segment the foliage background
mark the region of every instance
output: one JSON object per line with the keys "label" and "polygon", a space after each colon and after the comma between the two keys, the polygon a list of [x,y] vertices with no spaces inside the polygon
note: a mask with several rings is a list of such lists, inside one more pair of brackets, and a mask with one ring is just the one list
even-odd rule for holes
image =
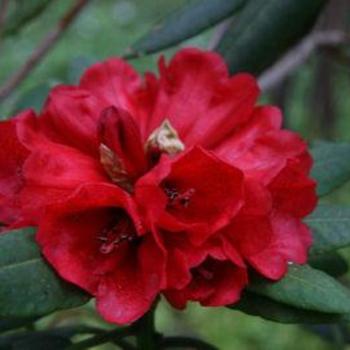
{"label": "foliage background", "polygon": [[[84,68],[97,60],[123,53],[127,46],[134,42],[161,16],[184,4],[187,0],[94,0],[68,30],[63,38],[17,90],[14,94],[0,105],[1,117],[8,117],[21,108],[34,106],[39,109],[49,88],[58,82],[75,83]],[[349,76],[350,62],[339,61],[332,52],[318,51],[275,89],[269,93],[262,96],[262,101],[277,104],[284,109],[287,126],[299,132],[309,140],[320,138],[334,140],[350,141],[350,81]],[[244,350],[291,350],[296,348],[311,350],[315,349],[326,350],[334,347],[300,326],[278,324],[223,308],[214,309],[204,308],[192,305],[184,312],[176,312],[163,303],[157,312],[157,323],[158,329],[168,335],[177,334],[198,336],[214,344],[223,350],[239,349]],[[10,72],[14,71],[31,52],[44,33],[66,10],[72,4],[71,0],[50,1],[49,9],[37,19],[29,23],[15,36],[4,38],[1,43],[0,52],[0,81],[4,81]],[[92,305],[87,305],[82,308],[57,313],[38,322],[38,329],[76,323],[109,327],[94,312]],[[350,26],[350,7],[346,0],[334,0],[322,16],[318,25],[325,28],[340,27],[345,30]],[[214,28],[180,45],[206,48],[213,36]],[[135,60],[131,63],[141,72],[156,68],[156,55]],[[333,202],[350,202],[350,186],[348,185],[326,199]],[[113,345],[104,345],[98,349],[113,349]],[[343,255],[350,261],[350,254],[344,250]],[[174,49],[165,51],[165,55],[171,55]]]}

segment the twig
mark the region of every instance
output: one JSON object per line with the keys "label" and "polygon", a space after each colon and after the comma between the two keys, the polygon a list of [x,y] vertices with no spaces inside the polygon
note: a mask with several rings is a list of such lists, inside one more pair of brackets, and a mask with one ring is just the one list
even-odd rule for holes
{"label": "twig", "polygon": [[49,51],[58,41],[62,36],[66,30],[88,2],[90,0],[77,0],[76,2],[61,19],[58,23],[56,27],[45,37],[43,39],[21,67],[20,67],[18,71],[13,74],[0,88],[0,101],[1,101],[8,97],[14,90],[31,72],[44,57]]}
{"label": "twig", "polygon": [[312,33],[303,40],[303,41],[293,48],[274,65],[259,77],[259,84],[262,90],[265,91],[270,90],[276,86],[308,59],[315,50],[321,47],[335,47],[350,42],[350,38],[344,32],[337,30],[330,30],[328,31],[317,31]]}

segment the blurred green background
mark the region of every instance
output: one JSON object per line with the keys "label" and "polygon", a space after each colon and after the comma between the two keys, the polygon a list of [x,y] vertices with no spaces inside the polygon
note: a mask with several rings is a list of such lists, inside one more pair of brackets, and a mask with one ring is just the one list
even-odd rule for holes
{"label": "blurred green background", "polygon": [[[110,56],[123,54],[125,49],[149,29],[158,19],[186,2],[186,0],[96,0],[91,2],[48,55],[16,91],[0,105],[0,114],[3,119],[14,114],[17,110],[27,107],[40,107],[49,88],[60,82],[72,84],[76,82],[82,71],[91,63]],[[350,62],[339,61],[329,51],[317,51],[308,60],[272,91],[262,96],[262,101],[277,104],[283,108],[285,115],[285,125],[296,130],[309,140],[320,138],[336,140],[350,141]],[[185,312],[174,311],[163,301],[157,311],[157,328],[168,335],[178,334],[198,336],[211,342],[223,350],[275,350],[314,349],[325,350],[335,348],[300,326],[278,324],[223,308],[210,309],[191,304]],[[72,0],[51,1],[47,11],[29,23],[16,35],[3,38],[0,48],[0,82],[2,82],[21,65],[42,37],[67,9],[72,4]],[[38,323],[39,328],[81,323],[111,327],[103,322],[94,311],[93,306],[89,305],[82,308],[58,313],[45,318]],[[349,0],[334,0],[322,16],[318,25],[327,28],[342,25],[346,30],[348,18],[340,22],[339,11],[344,15],[343,8]],[[195,46],[206,48],[215,32],[215,28],[185,42],[180,46]],[[133,65],[141,72],[156,69],[157,54],[132,61]],[[342,188],[326,200],[350,203],[350,186]],[[113,345],[105,345],[97,349],[114,349]],[[166,56],[171,55],[174,49],[165,51]]]}

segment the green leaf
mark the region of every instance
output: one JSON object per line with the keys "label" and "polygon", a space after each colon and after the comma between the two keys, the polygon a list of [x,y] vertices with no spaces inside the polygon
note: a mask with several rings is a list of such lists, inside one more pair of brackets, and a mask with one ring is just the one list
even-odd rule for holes
{"label": "green leaf", "polygon": [[19,318],[15,319],[0,319],[0,333],[3,332],[13,329],[19,328],[31,323],[35,322],[38,319],[36,318]]}
{"label": "green leaf", "polygon": [[229,17],[242,8],[246,0],[195,0],[182,7],[177,11],[173,12],[156,25],[153,29],[128,49],[126,57],[130,58],[159,51],[177,44],[185,40],[198,34],[208,28]]}
{"label": "green leaf", "polygon": [[347,273],[349,267],[347,262],[339,253],[335,252],[327,252],[329,253],[319,255],[311,256],[308,262],[310,266],[316,269],[323,271],[328,274],[334,277],[338,277],[342,276]]}
{"label": "green leaf", "polygon": [[23,350],[37,350],[41,349],[60,350],[64,349],[71,345],[72,343],[69,338],[54,334],[54,329],[51,335],[50,332],[44,332],[42,331],[25,333],[21,332],[14,333],[0,337],[0,349]]}
{"label": "green leaf", "polygon": [[47,265],[41,256],[37,245],[34,240],[34,235],[32,231],[14,231],[0,236],[0,245],[1,249],[0,262],[0,318],[20,318],[40,316],[57,310],[75,307],[83,304],[88,301],[87,295],[77,288],[72,285],[65,282],[55,274],[53,270]]}
{"label": "green leaf", "polygon": [[68,339],[63,337],[52,335],[46,335],[44,336],[36,336],[24,337],[20,339],[15,341],[11,344],[12,346],[12,350],[33,350],[44,349],[57,350],[61,350],[65,349],[73,343]]}
{"label": "green leaf", "polygon": [[323,313],[315,311],[311,311],[300,309],[281,303],[260,295],[246,291],[242,297],[238,304],[230,306],[231,309],[236,309],[249,315],[258,316],[271,321],[288,324],[305,323],[316,324],[333,323],[337,321],[342,317],[338,314],[333,314]]}
{"label": "green leaf", "polygon": [[324,204],[320,204],[313,213],[303,220],[311,229],[313,233],[313,244],[310,251],[310,255],[320,254],[338,249],[350,245],[350,207],[345,207],[337,205]]}
{"label": "green leaf", "polygon": [[337,313],[342,314],[350,312],[350,292],[341,284],[335,279],[321,271],[312,268],[306,265],[291,265],[288,272],[284,278],[277,282],[266,281],[266,279],[258,278],[250,285],[249,290],[258,294],[269,298],[275,301],[289,305],[294,307],[312,311],[316,311],[326,313]]}
{"label": "green leaf", "polygon": [[313,144],[311,151],[314,161],[314,165],[312,169],[311,175],[318,183],[317,192],[319,196],[324,196],[345,183],[350,180],[350,144],[325,142],[326,141],[320,141]]}
{"label": "green leaf", "polygon": [[20,0],[10,1],[10,7],[8,16],[6,18],[3,34],[5,36],[13,35],[17,33],[24,25],[41,14],[51,2],[51,0],[34,0],[26,1]]}
{"label": "green leaf", "polygon": [[264,1],[258,0],[250,0],[246,6],[225,34],[219,44],[217,49],[219,53],[223,55],[229,65],[231,73],[245,71],[257,75],[276,61],[289,47],[293,45],[311,29],[326,0],[299,1],[293,0],[268,0]]}

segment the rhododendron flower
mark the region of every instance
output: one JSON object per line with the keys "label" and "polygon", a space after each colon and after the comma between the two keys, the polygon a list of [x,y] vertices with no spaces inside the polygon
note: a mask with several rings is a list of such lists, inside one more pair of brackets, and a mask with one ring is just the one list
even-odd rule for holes
{"label": "rhododendron flower", "polygon": [[312,161],[305,144],[297,134],[281,129],[281,112],[273,106],[256,106],[259,91],[255,78],[245,73],[230,77],[223,61],[217,54],[193,49],[183,49],[167,64],[162,57],[159,63],[159,76],[148,72],[143,79],[123,60],[114,58],[95,64],[86,71],[77,86],[60,85],[52,90],[41,113],[37,116],[30,109],[0,124],[0,221],[9,229],[27,226],[38,226],[37,240],[45,257],[63,278],[79,286],[96,297],[97,309],[106,320],[122,324],[134,321],[145,314],[160,293],[174,306],[183,309],[188,301],[197,301],[206,306],[228,305],[237,302],[248,281],[248,272],[251,268],[271,280],[278,280],[286,273],[289,262],[305,263],[311,242],[310,231],[301,220],[316,207],[315,182],[308,177]]}

